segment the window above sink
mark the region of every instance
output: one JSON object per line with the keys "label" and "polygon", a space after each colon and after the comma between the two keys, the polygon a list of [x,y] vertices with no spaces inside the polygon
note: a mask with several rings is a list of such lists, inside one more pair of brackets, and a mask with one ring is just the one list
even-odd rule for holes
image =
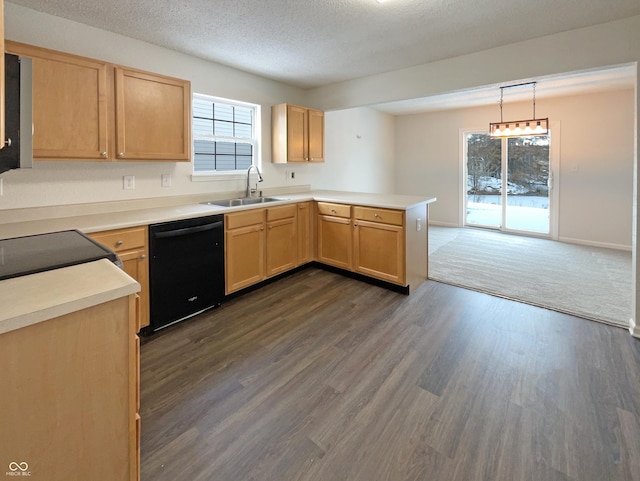
{"label": "window above sink", "polygon": [[260,121],[260,105],[225,99],[194,93],[192,106],[193,156],[193,171],[192,180],[210,180],[222,177],[227,178],[242,174],[251,165],[260,165],[260,149],[258,140],[261,134]]}

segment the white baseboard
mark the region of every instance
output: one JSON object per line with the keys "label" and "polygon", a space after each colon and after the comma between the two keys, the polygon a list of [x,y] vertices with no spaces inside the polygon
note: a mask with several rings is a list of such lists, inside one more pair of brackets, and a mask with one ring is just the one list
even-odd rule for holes
{"label": "white baseboard", "polygon": [[429,225],[445,227],[451,227],[456,228],[460,227],[458,224],[454,223],[443,222],[439,221],[435,221],[430,219],[429,221]]}
{"label": "white baseboard", "polygon": [[636,325],[635,321],[632,317],[629,320],[629,331],[632,336],[636,338],[640,338],[640,326]]}
{"label": "white baseboard", "polygon": [[633,248],[631,246],[619,244],[598,242],[564,237],[559,237],[558,241],[568,243],[582,245],[594,247],[598,247],[612,249],[628,251],[630,252]]}

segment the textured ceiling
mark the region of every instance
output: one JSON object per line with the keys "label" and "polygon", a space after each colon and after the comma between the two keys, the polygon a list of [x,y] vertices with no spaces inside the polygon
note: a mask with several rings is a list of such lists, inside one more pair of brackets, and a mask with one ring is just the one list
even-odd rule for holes
{"label": "textured ceiling", "polygon": [[152,43],[301,87],[313,87],[421,64],[559,32],[624,18],[640,14],[640,0],[472,0],[386,0],[383,4],[373,0],[271,0],[10,0],[16,4]]}

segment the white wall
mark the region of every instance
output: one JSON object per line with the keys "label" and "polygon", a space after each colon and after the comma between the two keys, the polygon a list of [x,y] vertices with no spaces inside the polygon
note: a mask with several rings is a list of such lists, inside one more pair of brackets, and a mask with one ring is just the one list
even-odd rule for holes
{"label": "white wall", "polygon": [[[190,80],[194,92],[260,104],[262,108],[262,168],[265,180],[261,188],[310,184],[314,173],[310,168],[300,168],[295,182],[285,180],[284,166],[271,164],[270,119],[270,106],[283,102],[307,104],[304,91],[287,85],[125,37],[12,4],[5,3],[5,33],[7,39],[62,51]],[[35,162],[33,170],[17,170],[2,174],[4,195],[0,199],[0,210],[27,207],[158,197],[199,193],[243,190],[244,180],[191,182],[191,163],[119,163],[77,162]],[[122,184],[122,175],[136,175],[136,189],[124,191]],[[161,173],[170,173],[173,177],[173,187],[163,189],[160,185]]]}
{"label": "white wall", "polygon": [[[537,113],[560,125],[560,138],[552,136],[552,142],[559,141],[560,159],[556,184],[559,189],[559,239],[630,249],[632,237],[634,147],[634,90],[628,89],[622,91],[604,92],[537,100]],[[460,129],[478,129],[487,131],[489,122],[495,121],[500,111],[494,106],[400,116],[396,117],[396,190],[401,193],[435,195],[439,200],[429,208],[432,221],[448,225],[458,225],[463,195],[460,179],[462,175]],[[509,112],[515,118],[530,117],[531,103],[509,104]]]}
{"label": "white wall", "polygon": [[395,172],[394,161],[394,116],[368,108],[357,108],[325,113],[325,164],[308,166],[313,168],[313,187],[320,189],[332,189],[365,192],[392,193],[394,189]]}

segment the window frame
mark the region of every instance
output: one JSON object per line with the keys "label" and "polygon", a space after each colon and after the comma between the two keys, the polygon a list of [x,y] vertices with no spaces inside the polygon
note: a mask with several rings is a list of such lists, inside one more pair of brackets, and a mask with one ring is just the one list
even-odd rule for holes
{"label": "window frame", "polygon": [[[541,236],[555,240],[559,240],[559,221],[560,169],[561,123],[560,121],[549,121],[549,128],[550,141],[549,146],[549,174],[551,178],[551,183],[549,195],[550,208],[549,233]],[[458,212],[458,227],[463,227],[465,223],[465,215],[467,204],[467,168],[466,163],[467,155],[466,134],[483,134],[488,133],[486,126],[482,127],[458,128],[459,142],[459,171],[461,174],[459,178],[459,198],[461,207]]]}
{"label": "window frame", "polygon": [[[193,127],[194,119],[193,105],[196,98],[202,99],[216,103],[239,107],[251,110],[253,115],[252,124],[252,137],[250,141],[238,141],[235,137],[214,136],[215,141],[251,144],[253,149],[252,164],[261,169],[262,165],[261,144],[260,140],[262,131],[261,126],[261,105],[242,101],[235,100],[194,92],[192,95],[192,110],[191,114],[192,132],[191,144],[192,146],[192,156],[191,181],[231,180],[244,179],[246,176],[246,169],[211,171],[196,171],[195,152],[195,144],[196,140],[200,140],[204,137],[197,136]],[[207,138],[204,140],[211,140],[211,138]]]}

